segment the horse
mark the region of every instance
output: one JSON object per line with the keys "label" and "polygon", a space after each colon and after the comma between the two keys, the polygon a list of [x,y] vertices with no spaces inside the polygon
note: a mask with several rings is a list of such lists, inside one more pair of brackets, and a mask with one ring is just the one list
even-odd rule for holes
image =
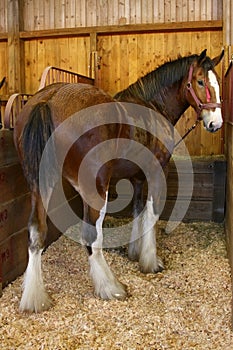
{"label": "horse", "polygon": [[[139,79],[124,90],[112,96],[98,88],[87,84],[55,83],[44,88],[31,97],[18,116],[14,130],[14,140],[21,164],[31,192],[31,212],[28,223],[29,240],[28,251],[28,264],[24,275],[23,290],[19,308],[21,312],[40,312],[49,308],[53,303],[45,287],[42,274],[41,255],[44,249],[47,232],[47,207],[42,200],[41,187],[46,186],[42,191],[48,204],[53,190],[49,182],[56,182],[56,155],[49,158],[51,173],[44,172],[44,185],[39,183],[39,171],[43,152],[49,139],[69,117],[92,107],[90,114],[85,122],[87,127],[91,121],[99,121],[98,106],[106,106],[116,103],[128,103],[152,110],[174,126],[189,106],[193,107],[197,114],[197,118],[203,121],[205,129],[210,132],[216,132],[222,125],[219,79],[214,67],[223,59],[224,51],[211,60],[204,49],[200,54],[194,54],[168,61]],[[130,180],[133,186],[133,215],[136,219],[144,208],[141,222],[135,219],[128,249],[128,259],[138,261],[140,269],[143,273],[155,273],[164,269],[163,263],[157,255],[154,225],[159,219],[158,207],[160,184],[156,184],[155,176],[148,169],[149,177],[153,182],[153,188],[144,204],[142,195],[145,176],[137,164],[128,161],[123,153],[127,151],[123,146],[117,159],[111,159],[101,166],[96,176],[91,168],[99,162],[98,154],[93,153],[87,165],[86,181],[94,182],[101,200],[92,198],[98,204],[93,208],[84,195],[90,190],[83,180],[80,184],[77,175],[87,152],[100,143],[109,140],[124,140],[142,142],[149,150],[160,167],[165,168],[172,154],[173,145],[169,150],[155,137],[135,126],[129,125],[119,118],[119,122],[99,126],[89,129],[74,142],[66,155],[62,169],[62,175],[80,195],[83,200],[83,216],[82,241],[86,248],[89,262],[90,274],[95,295],[103,299],[124,299],[128,296],[127,288],[118,278],[106,262],[103,252],[103,224],[107,209],[110,180],[126,178]],[[57,134],[53,142],[54,150],[69,139],[69,133],[62,132]],[[174,136],[170,127],[163,131],[166,138],[172,140]]]}

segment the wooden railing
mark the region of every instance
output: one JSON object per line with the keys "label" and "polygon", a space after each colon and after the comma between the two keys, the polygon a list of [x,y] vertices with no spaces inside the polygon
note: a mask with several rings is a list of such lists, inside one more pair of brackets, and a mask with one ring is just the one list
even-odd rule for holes
{"label": "wooden railing", "polygon": [[11,95],[7,103],[5,108],[4,121],[3,128],[8,129],[12,129],[14,126],[16,118],[19,113],[28,100],[32,95],[30,94],[16,93],[12,95]]}
{"label": "wooden railing", "polygon": [[75,73],[71,71],[66,70],[51,66],[49,66],[44,69],[41,79],[40,85],[38,90],[40,90],[46,86],[47,85],[57,82],[78,83],[84,83],[94,85],[94,79]]}
{"label": "wooden railing", "polygon": [[[51,66],[47,66],[43,71],[38,91],[46,86],[56,82],[77,83],[84,83],[94,85],[95,80],[86,76],[70,71]],[[32,95],[33,94],[20,93],[16,93],[11,95],[6,105],[5,110],[3,121],[1,123],[1,128],[10,129],[14,128],[15,121],[18,115],[25,104]]]}

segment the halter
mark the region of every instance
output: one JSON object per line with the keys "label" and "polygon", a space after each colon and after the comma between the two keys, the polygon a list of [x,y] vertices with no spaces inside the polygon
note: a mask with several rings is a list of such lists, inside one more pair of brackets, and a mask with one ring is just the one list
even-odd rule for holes
{"label": "halter", "polygon": [[210,102],[210,98],[211,98],[209,89],[207,85],[205,83],[205,89],[206,93],[207,103],[202,103],[198,98],[192,86],[192,84],[191,82],[194,68],[193,65],[191,65],[189,70],[188,81],[186,87],[188,91],[190,93],[194,100],[196,104],[196,108],[197,118],[198,120],[200,117],[200,115],[203,109],[210,109],[217,108],[221,108],[221,103],[212,103]]}
{"label": "halter", "polygon": [[180,140],[176,143],[174,147],[177,147],[184,139],[199,123],[201,119],[200,120],[200,115],[203,109],[221,108],[221,103],[211,103],[210,100],[211,98],[209,89],[207,85],[205,83],[205,87],[207,103],[202,103],[197,96],[193,88],[191,83],[194,67],[195,66],[191,65],[189,71],[188,77],[188,81],[186,86],[188,93],[189,91],[194,100],[196,104],[196,108],[195,109],[197,114],[197,118],[195,123],[190,127]]}

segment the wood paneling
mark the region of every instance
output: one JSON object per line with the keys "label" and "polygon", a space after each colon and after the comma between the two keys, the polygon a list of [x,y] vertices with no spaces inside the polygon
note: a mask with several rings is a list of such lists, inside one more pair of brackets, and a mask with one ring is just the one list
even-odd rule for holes
{"label": "wood paneling", "polygon": [[[165,205],[159,219],[165,220],[169,220],[176,201],[178,200],[179,206],[187,208],[187,199],[189,203],[188,209],[184,217],[179,218],[182,222],[200,221],[204,221],[223,222],[225,211],[225,194],[226,172],[226,159],[222,156],[220,157],[192,157],[192,170],[187,165],[187,160],[178,158],[171,160],[168,167],[167,188],[167,193]],[[132,208],[131,204],[127,205],[130,201],[131,195],[125,188],[124,196],[122,198],[123,203],[125,203],[125,207],[121,212],[114,214],[117,217],[132,215]],[[110,198],[116,198],[115,187],[113,183],[110,188]],[[189,202],[190,188],[190,175],[193,174],[193,189],[190,200]],[[181,194],[177,200],[178,187]],[[146,189],[144,198],[146,201],[147,193]],[[179,170],[179,177],[178,179],[177,166]]]}
{"label": "wood paneling", "polygon": [[[100,1],[96,0],[74,0],[44,1],[33,0],[27,1],[22,1],[24,10],[23,14],[24,26],[24,30],[28,31],[45,29],[94,26],[148,23],[162,23],[191,21],[208,20],[217,20],[222,19],[222,1],[212,0],[178,0],[174,1],[168,0],[104,0]],[[0,23],[2,27],[6,31],[7,25],[4,20],[5,8],[3,7],[0,13]]]}
{"label": "wood paneling", "polygon": [[[3,12],[12,11],[12,15],[8,13],[9,21],[8,50],[13,52],[5,62],[9,71],[7,79],[7,94],[21,88],[27,93],[32,94],[37,91],[43,70],[49,65],[71,70],[83,75],[88,75],[90,71],[90,58],[94,49],[100,69],[97,82],[100,87],[112,94],[120,90],[168,59],[172,59],[179,54],[199,53],[202,49],[207,48],[210,56],[218,54],[223,44],[222,39],[222,29],[220,21],[222,17],[222,2],[214,0],[207,2],[203,0],[195,1],[186,0],[173,2],[169,0],[152,1],[130,0],[115,1],[105,0],[100,2],[95,0],[84,0],[50,1],[40,0],[22,1],[12,0]],[[187,137],[186,142],[191,155],[206,155],[222,153],[222,132],[212,135],[208,134],[200,127]],[[183,135],[194,122],[195,115],[192,111],[188,112],[177,125],[177,129]],[[15,24],[19,26],[19,33],[14,33]],[[18,17],[11,8],[18,8]],[[13,42],[10,38],[16,38],[16,43],[13,50]],[[23,46],[23,50],[19,49],[19,40]],[[194,142],[194,138],[198,138],[198,142]],[[12,22],[14,15],[17,20]],[[20,69],[18,64],[21,59]]]}
{"label": "wood paneling", "polygon": [[18,157],[14,146],[13,139],[13,131],[11,130],[0,130],[0,166],[6,165],[10,164],[15,163],[18,161]]}
{"label": "wood paneling", "polygon": [[[165,61],[171,59],[175,59],[179,55],[187,55],[193,53],[200,53],[203,49],[207,48],[207,52],[210,57],[216,57],[221,51],[222,40],[221,31],[205,31],[201,32],[197,31],[188,32],[153,33],[102,35],[98,36],[98,51],[101,58],[101,69],[99,73],[101,77],[101,87],[112,95],[128,86],[139,78],[154,69]],[[222,154],[223,150],[223,138],[222,131],[212,134],[207,132],[201,124],[184,140],[191,155],[211,155]],[[193,125],[196,119],[196,113],[190,108],[176,125],[178,131],[182,136]],[[221,63],[216,69],[220,77],[222,76],[222,67]]]}
{"label": "wood paneling", "polygon": [[[27,229],[24,229],[11,235],[5,240],[0,242],[0,288],[1,286],[1,280],[3,288],[5,286],[17,277],[23,273],[26,267],[27,263],[27,256],[28,236]],[[0,289],[0,296],[1,294],[1,287]]]}
{"label": "wood paneling", "polygon": [[25,41],[24,49],[25,51],[25,90],[29,93],[35,93],[38,89],[40,84],[41,76],[46,66],[54,66],[88,76],[89,72],[90,46],[90,38],[85,36],[83,37],[74,37],[51,39],[42,39]]}
{"label": "wood paneling", "polygon": [[[0,41],[0,82],[3,78],[8,76],[8,50],[7,41]],[[2,98],[2,96],[6,95],[8,92],[8,85],[7,80],[0,91],[0,101]]]}
{"label": "wood paneling", "polygon": [[7,32],[7,8],[8,0],[1,0],[0,3],[0,32]]}

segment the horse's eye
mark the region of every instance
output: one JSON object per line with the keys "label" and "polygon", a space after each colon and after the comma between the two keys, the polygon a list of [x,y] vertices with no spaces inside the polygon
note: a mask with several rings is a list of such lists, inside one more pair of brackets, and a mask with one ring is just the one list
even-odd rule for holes
{"label": "horse's eye", "polygon": [[204,87],[204,82],[205,81],[201,80],[196,81],[198,82],[199,86]]}

